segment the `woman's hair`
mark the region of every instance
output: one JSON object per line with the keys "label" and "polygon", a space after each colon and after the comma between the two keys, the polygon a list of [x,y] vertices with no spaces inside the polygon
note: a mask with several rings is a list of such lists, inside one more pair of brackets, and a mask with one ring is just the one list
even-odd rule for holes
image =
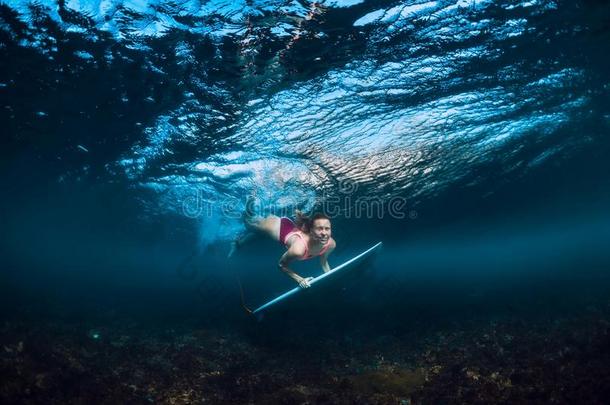
{"label": "woman's hair", "polygon": [[323,213],[319,212],[315,213],[310,217],[305,214],[299,210],[295,210],[295,226],[305,233],[309,233],[314,221],[318,219],[326,219],[331,220],[328,216]]}

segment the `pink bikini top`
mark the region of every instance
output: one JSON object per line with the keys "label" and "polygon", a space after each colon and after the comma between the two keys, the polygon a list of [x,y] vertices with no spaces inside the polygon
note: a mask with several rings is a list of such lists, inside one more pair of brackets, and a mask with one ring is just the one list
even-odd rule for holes
{"label": "pink bikini top", "polygon": [[[297,260],[306,260],[311,258],[315,256],[310,256],[308,250],[308,245],[305,241],[300,231],[293,231],[286,235],[286,236],[284,240],[287,242],[289,238],[290,238],[294,235],[298,236],[304,244],[306,250],[304,255]],[[316,256],[320,256],[325,253],[328,249],[329,248],[331,239],[329,237],[329,239]]]}

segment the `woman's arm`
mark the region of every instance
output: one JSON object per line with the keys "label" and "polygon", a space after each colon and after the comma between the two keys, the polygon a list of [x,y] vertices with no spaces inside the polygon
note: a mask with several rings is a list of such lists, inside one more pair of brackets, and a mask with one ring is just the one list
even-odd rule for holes
{"label": "woman's arm", "polygon": [[305,248],[301,244],[293,243],[285,253],[281,257],[279,261],[278,266],[281,270],[294,280],[303,288],[309,288],[309,279],[304,278],[299,275],[289,268],[289,264],[293,261],[297,259],[305,254]]}

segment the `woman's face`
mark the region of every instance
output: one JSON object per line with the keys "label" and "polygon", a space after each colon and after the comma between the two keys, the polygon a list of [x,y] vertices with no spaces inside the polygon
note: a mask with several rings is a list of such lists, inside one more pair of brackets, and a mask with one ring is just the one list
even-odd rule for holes
{"label": "woman's face", "polygon": [[330,220],[323,218],[314,220],[312,224],[310,231],[310,237],[319,242],[324,244],[328,241],[331,236],[331,225]]}

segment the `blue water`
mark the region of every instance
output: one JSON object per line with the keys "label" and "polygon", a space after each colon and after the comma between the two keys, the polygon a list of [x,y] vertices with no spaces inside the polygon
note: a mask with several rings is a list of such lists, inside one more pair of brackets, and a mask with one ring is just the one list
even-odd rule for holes
{"label": "blue water", "polygon": [[[0,3],[0,114],[3,128],[0,185],[3,190],[1,256],[2,314],[4,318],[82,322],[87,330],[105,322],[147,322],[161,328],[191,323],[243,333],[243,340],[268,338],[283,330],[312,337],[315,329],[335,340],[336,334],[401,335],[416,326],[423,331],[458,320],[557,319],[608,306],[610,221],[610,144],[609,5],[600,1],[487,1],[483,0],[393,1],[82,1],[46,2],[10,1]],[[330,213],[337,248],[328,261],[334,267],[381,240],[385,248],[365,270],[319,299],[279,312],[257,325],[242,311],[238,279],[242,284],[246,306],[255,307],[296,284],[276,269],[283,247],[261,238],[226,260],[230,241],[244,229],[240,217],[248,196],[255,196],[257,214],[291,215],[295,208]],[[301,275],[318,275],[320,268],[314,261],[294,266]]]}

